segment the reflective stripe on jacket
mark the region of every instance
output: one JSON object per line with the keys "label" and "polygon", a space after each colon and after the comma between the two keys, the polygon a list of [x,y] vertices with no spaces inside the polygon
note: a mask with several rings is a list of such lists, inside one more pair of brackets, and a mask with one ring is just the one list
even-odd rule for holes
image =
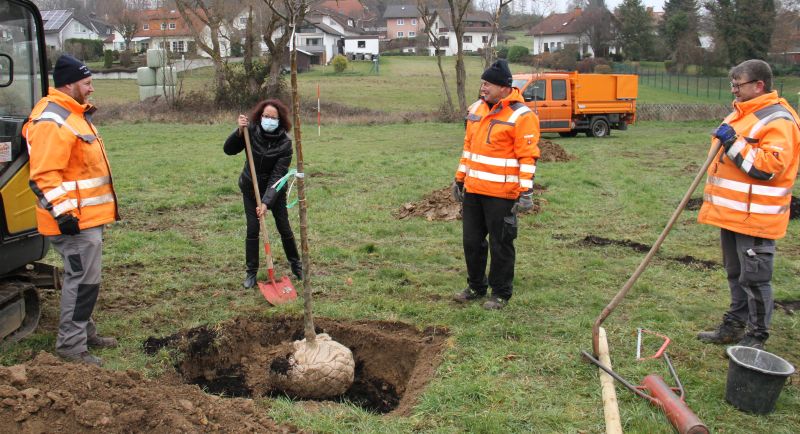
{"label": "reflective stripe on jacket", "polygon": [[65,213],[78,217],[80,229],[91,228],[119,220],[116,197],[113,186],[110,169],[104,145],[91,121],[91,114],[96,109],[88,104],[81,105],[70,96],[50,87],[49,95],[41,99],[34,108],[27,123],[23,126],[23,134],[27,140],[30,157],[30,187],[38,198],[37,219],[39,232],[45,235],[59,235],[60,231],[55,219]]}
{"label": "reflective stripe on jacket", "polygon": [[697,221],[747,235],[770,239],[778,239],[784,237],[788,226],[792,189],[797,174],[800,151],[800,132],[798,115],[787,102],[774,91],[747,101],[734,103],[734,111],[723,120],[736,130],[738,138],[727,152],[721,149],[715,162],[709,167],[703,202]]}
{"label": "reflective stripe on jacket", "polygon": [[536,161],[540,155],[538,144],[540,135],[538,117],[525,105],[518,89],[512,87],[512,93],[497,104],[491,109],[485,101],[479,100],[472,104],[469,109],[462,156],[455,177],[458,182],[464,182],[465,190],[471,193],[516,200],[521,192],[532,190],[536,167]]}

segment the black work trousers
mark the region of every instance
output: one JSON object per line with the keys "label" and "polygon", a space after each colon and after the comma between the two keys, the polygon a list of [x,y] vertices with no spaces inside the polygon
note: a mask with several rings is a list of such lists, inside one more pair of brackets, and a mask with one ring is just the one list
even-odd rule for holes
{"label": "black work trousers", "polygon": [[[468,275],[468,285],[479,294],[485,294],[490,285],[493,295],[506,300],[512,297],[515,260],[515,248],[513,242],[517,235],[517,216],[512,211],[514,200],[469,193],[465,193],[463,203],[463,245]],[[487,280],[486,267],[489,253],[491,258]]]}
{"label": "black work trousers", "polygon": [[[246,270],[249,272],[256,272],[259,267],[259,251],[261,247],[261,243],[259,239],[260,225],[256,211],[257,203],[253,192],[243,192],[243,200],[247,226],[246,231],[245,249],[246,257]],[[300,258],[289,220],[287,207],[285,190],[281,190],[275,200],[274,206],[269,211],[273,216],[278,230],[286,257],[290,264],[300,263]]]}

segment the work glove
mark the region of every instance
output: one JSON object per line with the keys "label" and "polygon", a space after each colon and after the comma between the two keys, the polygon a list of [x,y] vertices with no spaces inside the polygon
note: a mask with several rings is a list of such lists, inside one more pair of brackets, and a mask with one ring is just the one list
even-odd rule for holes
{"label": "work glove", "polygon": [[456,202],[463,203],[464,197],[464,183],[462,182],[454,181],[452,185],[452,197]]}
{"label": "work glove", "polygon": [[521,194],[520,195],[515,204],[517,212],[525,212],[530,211],[533,207],[533,193],[532,189],[528,190],[528,191]]}
{"label": "work glove", "polygon": [[266,205],[268,209],[273,209],[277,196],[277,190],[274,188],[269,188],[265,193],[262,198],[262,203]]}
{"label": "work glove", "polygon": [[79,220],[74,216],[69,214],[65,214],[56,218],[57,223],[61,234],[66,235],[76,235],[80,233]]}
{"label": "work glove", "polygon": [[736,140],[737,136],[736,132],[728,123],[723,123],[714,131],[713,136],[718,138],[723,145],[726,153]]}

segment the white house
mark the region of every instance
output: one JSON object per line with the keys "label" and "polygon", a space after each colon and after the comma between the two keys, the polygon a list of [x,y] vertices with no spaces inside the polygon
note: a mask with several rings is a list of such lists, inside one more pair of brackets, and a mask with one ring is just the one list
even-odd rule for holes
{"label": "white house", "polygon": [[[492,15],[484,11],[480,11],[473,13],[467,13],[463,19],[464,29],[462,48],[465,53],[477,52],[488,46],[493,48],[497,43],[497,36],[492,37]],[[457,41],[455,37],[455,32],[452,27],[450,13],[449,9],[434,10],[432,25],[434,35],[438,36],[440,44],[440,48],[445,56],[450,56],[455,55],[458,51]],[[428,49],[430,55],[435,55],[435,49],[432,44]]]}
{"label": "white house", "polygon": [[101,36],[91,21],[85,17],[77,17],[72,9],[66,9],[64,10],[51,10],[41,11],[42,16],[44,23],[46,45],[53,50],[62,50],[64,41],[75,38],[84,39],[98,39],[105,38],[106,34]]}
{"label": "white house", "polygon": [[[603,11],[597,9],[584,11],[579,7],[565,13],[554,13],[544,19],[525,34],[533,37],[533,55],[558,51],[569,45],[577,46],[582,57],[594,57],[595,53],[585,30],[590,23],[596,20]],[[615,26],[615,18],[613,14],[607,13],[607,17],[602,18],[611,20],[611,24]],[[609,47],[612,53],[616,51],[615,47]]]}
{"label": "white house", "polygon": [[344,54],[352,60],[371,60],[380,53],[379,47],[380,35],[358,35],[356,36],[346,36],[344,39]]}

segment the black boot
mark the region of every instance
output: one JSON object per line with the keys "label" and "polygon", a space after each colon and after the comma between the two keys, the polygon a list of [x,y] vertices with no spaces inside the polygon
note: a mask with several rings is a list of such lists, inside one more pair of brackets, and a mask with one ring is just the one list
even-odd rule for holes
{"label": "black boot", "polygon": [[725,318],[722,323],[718,326],[716,330],[710,331],[705,331],[698,333],[697,338],[703,342],[717,344],[731,344],[740,341],[745,335],[745,324],[731,319]]}
{"label": "black boot", "polygon": [[246,238],[245,243],[246,267],[246,277],[243,283],[243,288],[253,288],[256,284],[256,279],[259,262],[259,238]]}
{"label": "black boot", "polygon": [[298,281],[303,279],[303,268],[301,259],[299,255],[294,236],[289,238],[282,238],[283,247],[292,272]]}

